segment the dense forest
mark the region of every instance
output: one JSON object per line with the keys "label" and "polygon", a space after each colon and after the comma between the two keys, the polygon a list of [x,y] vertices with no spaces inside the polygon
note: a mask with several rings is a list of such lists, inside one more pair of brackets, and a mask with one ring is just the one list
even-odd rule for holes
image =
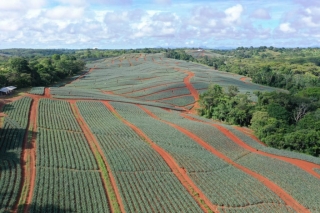
{"label": "dense forest", "polygon": [[77,60],[74,56],[65,54],[59,55],[60,54],[55,54],[51,56],[38,56],[30,58],[24,57],[20,57],[14,56],[2,61],[0,65],[0,85],[3,86],[13,85],[19,88],[34,86],[47,86],[67,77],[80,72],[84,70],[85,66],[85,62],[81,60]]}
{"label": "dense forest", "polygon": [[200,105],[199,114],[206,117],[232,124],[250,127],[258,138],[270,146],[281,149],[286,149],[306,153],[315,156],[320,157],[320,49],[316,48],[308,48],[304,49],[296,48],[289,49],[272,47],[246,48],[241,47],[234,50],[204,50],[203,53],[198,53],[194,50],[170,50],[165,53],[167,57],[172,58],[200,63],[213,67],[219,70],[235,73],[251,77],[253,82],[270,86],[286,89],[290,93],[282,93],[272,92],[270,93],[254,92],[258,99],[257,103],[251,101],[248,94],[240,94],[237,87],[232,86],[225,90],[220,85],[210,85],[208,91],[200,95]]}

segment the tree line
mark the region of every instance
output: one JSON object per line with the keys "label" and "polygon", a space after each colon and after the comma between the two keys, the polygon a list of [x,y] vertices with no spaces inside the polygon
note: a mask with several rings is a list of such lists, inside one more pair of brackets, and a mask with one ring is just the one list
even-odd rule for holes
{"label": "tree line", "polygon": [[35,86],[48,86],[65,78],[80,72],[85,69],[85,61],[79,60],[74,56],[65,54],[59,55],[60,54],[55,54],[47,57],[42,56],[38,57],[30,57],[32,58],[14,56],[5,61],[0,64],[0,85],[3,86],[13,85],[19,87],[19,88]]}
{"label": "tree line", "polygon": [[254,94],[258,96],[258,102],[256,103],[250,100],[249,94],[240,94],[238,88],[230,85],[226,91],[220,85],[210,85],[207,91],[201,95],[199,100],[200,108],[198,111],[200,115],[217,120],[232,124],[243,126],[249,126],[258,138],[269,146],[281,149],[286,149],[306,153],[315,156],[320,157],[320,92],[319,88],[308,88],[301,91],[299,93],[293,94],[274,92],[263,93],[258,91]]}

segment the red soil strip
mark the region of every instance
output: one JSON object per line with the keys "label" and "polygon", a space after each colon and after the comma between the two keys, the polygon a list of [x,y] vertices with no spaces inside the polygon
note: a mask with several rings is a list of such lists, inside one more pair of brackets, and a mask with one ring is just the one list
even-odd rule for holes
{"label": "red soil strip", "polygon": [[[212,204],[210,201],[193,182],[182,168],[179,167],[179,166],[170,154],[169,154],[163,149],[156,144],[141,130],[137,127],[126,120],[122,117],[120,115],[107,101],[103,101],[103,102],[108,109],[119,118],[125,124],[131,128],[141,137],[147,141],[156,152],[160,154],[160,155],[171,169],[174,174],[179,180],[181,183],[187,190],[190,194],[192,196],[196,193],[198,194],[200,198],[204,201],[209,208],[215,212],[218,212],[217,206]],[[207,212],[207,211],[203,205],[199,201],[195,199],[196,201],[202,209],[203,211]],[[190,189],[191,186],[193,190]],[[192,191],[194,190],[195,192]]]}
{"label": "red soil strip", "polygon": [[242,77],[239,79],[245,83],[249,83],[247,82],[251,80],[251,78],[246,77]]}
{"label": "red soil strip", "polygon": [[49,88],[45,88],[44,93],[44,97],[47,98],[51,98],[50,91],[50,89]]}
{"label": "red soil strip", "polygon": [[[196,119],[197,121],[208,124],[214,127],[215,127],[224,134],[224,135],[243,148],[253,153],[272,158],[278,159],[296,166],[314,176],[318,178],[320,178],[320,174],[316,173],[313,169],[315,168],[319,168],[320,170],[320,166],[316,164],[297,159],[290,158],[273,154],[267,153],[256,149],[248,145],[227,129],[217,124],[214,124],[202,121]],[[184,117],[188,119],[193,120],[193,119],[186,115],[184,114],[180,114]]]}
{"label": "red soil strip", "polygon": [[191,132],[175,124],[160,119],[155,115],[144,107],[140,106],[140,108],[144,110],[147,114],[154,118],[163,122],[173,127],[189,137],[213,154],[230,164],[248,174],[253,177],[259,181],[271,190],[281,198],[285,203],[293,208],[298,212],[309,212],[309,210],[300,204],[285,191],[277,185],[268,179],[261,175],[241,165],[236,163],[222,153],[218,151],[204,141],[199,137]]}
{"label": "red soil strip", "polygon": [[[181,71],[183,72],[187,74],[188,74],[188,76],[184,78],[184,82],[187,88],[188,88],[195,100],[195,105],[192,109],[191,111],[192,113],[196,113],[196,109],[200,108],[199,107],[199,103],[198,102],[199,98],[199,94],[198,92],[193,86],[190,82],[190,80],[194,75],[194,73],[190,71],[186,70],[183,70],[185,71]],[[180,71],[179,67],[174,70]]]}
{"label": "red soil strip", "polygon": [[[109,177],[112,187],[117,199],[121,212],[125,212],[125,209],[117,186],[116,183],[115,179],[111,172],[110,167],[96,138],[91,132],[85,121],[81,115],[76,105],[76,101],[68,100],[68,102],[75,107],[71,107],[74,114],[83,132],[93,154],[96,151],[94,150],[98,151],[103,160],[108,172]],[[110,198],[107,194],[107,186],[106,188],[107,183],[105,182],[103,178],[100,179],[102,179],[106,194],[110,204],[111,207],[112,203]],[[113,210],[112,208],[110,209]]]}
{"label": "red soil strip", "polygon": [[[26,213],[29,212],[30,205],[32,201],[35,183],[36,173],[36,146],[37,128],[37,124],[36,120],[38,111],[38,106],[39,98],[34,98],[32,102],[32,103],[29,114],[29,121],[27,127],[27,132],[25,135],[22,154],[22,160],[21,158],[22,166],[22,171],[23,175],[22,176],[24,186],[26,184],[25,180],[31,181],[29,183],[28,193],[26,198],[26,202],[24,205],[24,211],[22,212]],[[32,134],[31,144],[28,144],[28,132],[30,124],[32,124],[33,125]],[[29,159],[29,166],[28,164],[29,171],[26,171],[26,167],[25,162],[27,162]],[[23,184],[20,190],[20,194],[22,191]]]}

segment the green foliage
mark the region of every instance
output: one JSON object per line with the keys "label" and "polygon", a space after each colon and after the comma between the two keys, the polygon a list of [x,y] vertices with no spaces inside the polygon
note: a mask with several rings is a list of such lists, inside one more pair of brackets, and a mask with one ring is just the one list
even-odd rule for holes
{"label": "green foliage", "polygon": [[84,70],[85,64],[82,60],[76,60],[75,56],[64,55],[60,55],[56,54],[51,57],[38,57],[34,58],[12,57],[8,61],[3,63],[0,68],[3,72],[0,73],[0,83],[5,86],[6,85],[14,85],[18,87],[43,86],[48,86],[56,81],[60,80]]}
{"label": "green foliage", "polygon": [[252,115],[253,103],[249,98],[248,94],[238,94],[238,88],[234,86],[230,86],[228,89],[228,92],[225,92],[221,86],[212,84],[208,88],[207,92],[200,95],[199,102],[201,108],[199,110],[199,114],[204,116],[208,118],[211,118],[227,122],[228,123],[240,125],[249,125]]}
{"label": "green foliage", "polygon": [[[320,143],[318,136],[315,132],[319,132],[320,128],[320,113],[319,109],[320,105],[318,100],[314,99],[314,95],[304,97],[299,94],[295,95],[291,94],[273,92],[265,93],[258,92],[254,93],[258,96],[258,103],[254,104],[250,101],[247,94],[236,94],[237,88],[229,88],[229,92],[225,93],[219,85],[210,85],[208,91],[202,94],[199,101],[200,105],[199,114],[207,117],[233,124],[249,126],[253,129],[257,137],[268,145],[275,148],[292,150],[316,156],[320,155],[319,151]],[[312,91],[308,94],[314,94]],[[309,90],[314,91],[315,89]]]}

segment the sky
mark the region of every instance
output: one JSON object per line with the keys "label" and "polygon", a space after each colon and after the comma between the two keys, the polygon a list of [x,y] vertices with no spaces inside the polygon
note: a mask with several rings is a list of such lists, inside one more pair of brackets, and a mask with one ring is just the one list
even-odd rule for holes
{"label": "sky", "polygon": [[193,47],[222,48],[270,46],[279,47],[309,47],[320,46],[320,0],[201,0],[197,1],[185,0],[0,0],[0,49],[11,48],[57,48],[80,49],[88,48],[111,49],[130,49],[150,47],[162,47],[166,48],[183,47]]}

